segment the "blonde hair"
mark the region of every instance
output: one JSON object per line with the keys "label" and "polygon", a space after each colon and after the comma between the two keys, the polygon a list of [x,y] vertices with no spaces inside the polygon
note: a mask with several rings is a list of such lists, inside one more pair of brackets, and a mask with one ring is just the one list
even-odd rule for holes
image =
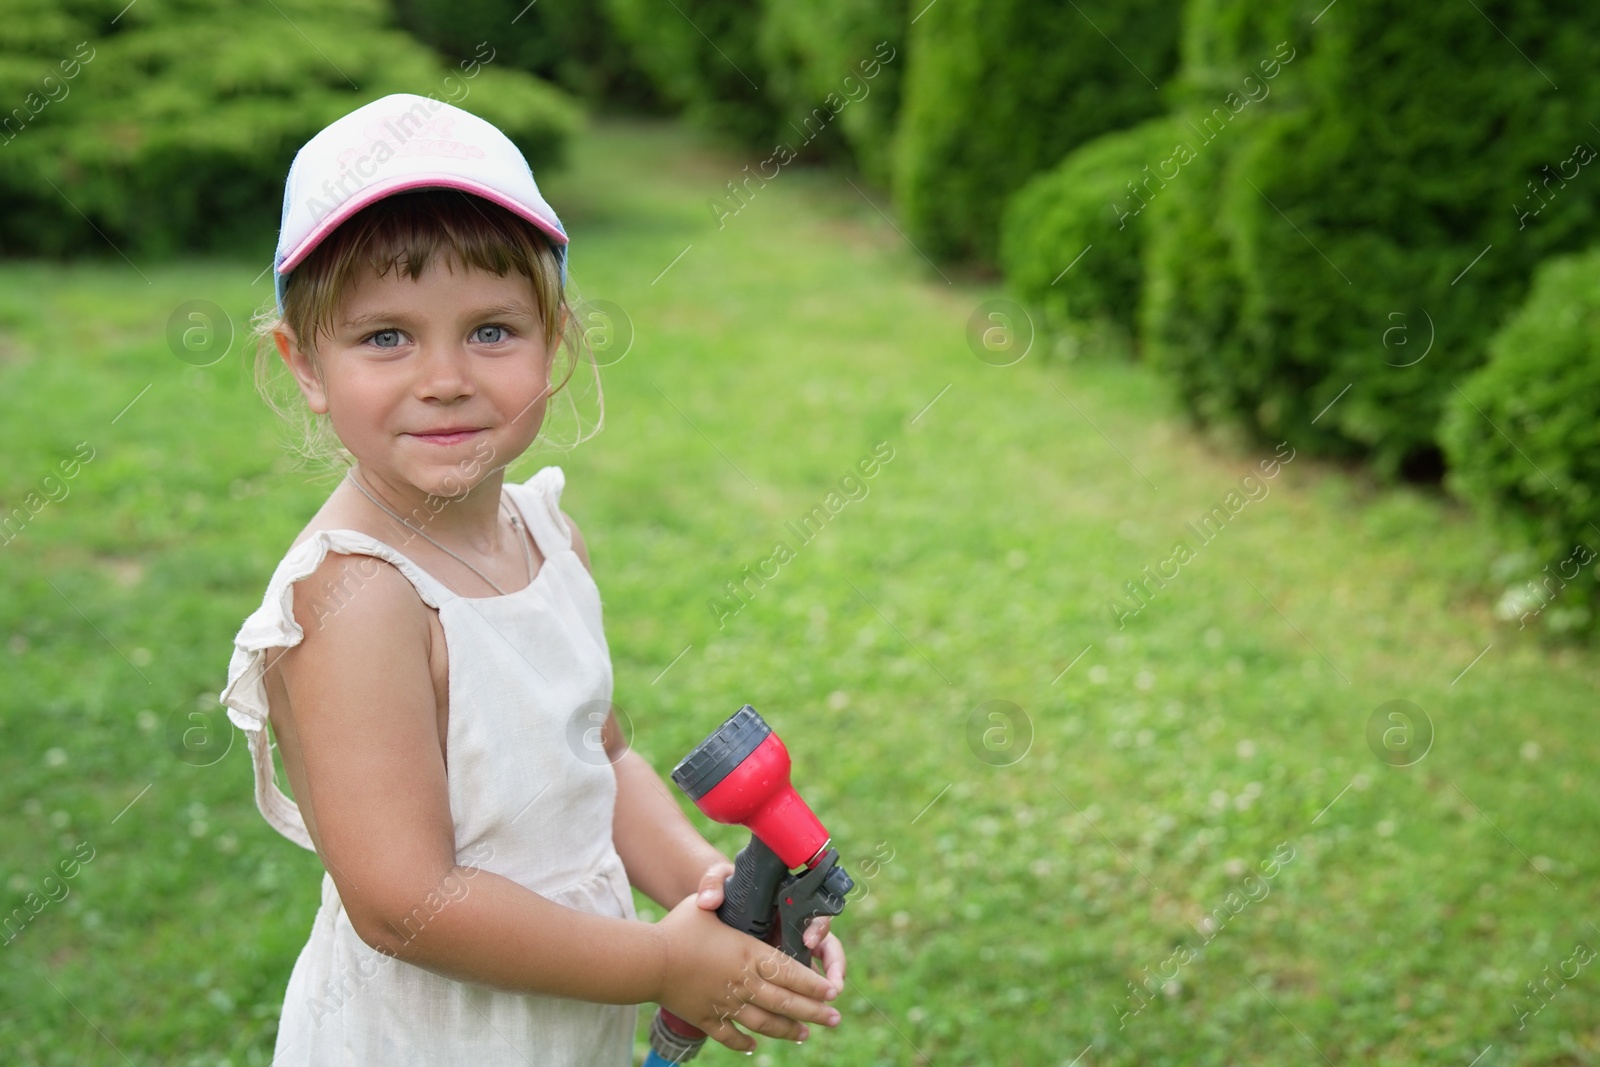
{"label": "blonde hair", "polygon": [[[548,396],[565,395],[580,431],[573,441],[557,449],[569,449],[597,433],[603,425],[603,403],[597,368],[561,280],[560,263],[548,239],[524,220],[492,202],[456,190],[438,189],[399,194],[376,201],[337,227],[288,275],[281,316],[275,306],[263,309],[255,318],[252,331],[256,339],[254,374],[256,386],[268,406],[297,430],[298,440],[290,446],[307,464],[335,469],[354,462],[333,432],[328,418],[311,412],[278,354],[274,332],[287,328],[315,367],[318,334],[329,333],[343,297],[365,271],[417,280],[432,263],[477,268],[505,276],[514,270],[530,281],[552,363],[552,384],[560,354],[567,354],[565,372]],[[593,430],[583,434],[578,402],[566,388],[581,362],[592,369],[596,415]]]}

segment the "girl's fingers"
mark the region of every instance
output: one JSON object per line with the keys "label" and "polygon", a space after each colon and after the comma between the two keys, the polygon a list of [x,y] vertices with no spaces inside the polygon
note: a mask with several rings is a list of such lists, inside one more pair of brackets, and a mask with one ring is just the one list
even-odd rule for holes
{"label": "girl's fingers", "polygon": [[818,946],[828,935],[830,931],[832,916],[818,916],[811,919],[803,935],[803,942],[807,948],[815,952]]}
{"label": "girl's fingers", "polygon": [[840,1013],[825,1001],[831,991],[828,981],[820,974],[784,956],[784,968],[775,974],[772,981],[763,981],[750,998],[757,1008],[801,1022],[813,1022],[831,1026],[838,1024]]}
{"label": "girl's fingers", "polygon": [[846,957],[842,944],[837,937],[829,934],[824,940],[817,952],[817,957],[821,964],[828,980],[832,984],[835,994],[843,991],[846,968]]}
{"label": "girl's fingers", "polygon": [[729,1021],[731,1015],[726,1018],[713,1020],[704,1027],[708,1036],[734,1051],[744,1053],[753,1051],[757,1046],[753,1038],[739,1030]]}
{"label": "girl's fingers", "polygon": [[816,1001],[825,1001],[833,990],[828,979],[816,971],[787,956],[781,956],[785,968],[780,979],[794,994]]}
{"label": "girl's fingers", "polygon": [[768,1011],[749,1002],[745,1002],[729,1017],[753,1033],[780,1040],[793,1041],[802,1041],[809,1036],[809,1028],[794,1020]]}

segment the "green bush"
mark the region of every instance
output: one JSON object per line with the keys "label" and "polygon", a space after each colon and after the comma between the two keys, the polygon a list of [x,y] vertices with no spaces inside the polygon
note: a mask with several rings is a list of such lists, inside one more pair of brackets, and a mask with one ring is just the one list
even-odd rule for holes
{"label": "green bush", "polygon": [[1588,628],[1600,607],[1600,537],[1600,249],[1559,258],[1539,267],[1527,301],[1488,343],[1489,361],[1451,393],[1440,433],[1451,466],[1450,486],[1497,517],[1513,540],[1531,549],[1529,573],[1507,575],[1519,580],[1500,603],[1502,616],[1522,620],[1541,615],[1555,629]]}
{"label": "green bush", "polygon": [[794,0],[784,3],[769,3],[763,13],[759,43],[771,90],[781,109],[779,136],[792,145],[791,132],[812,141],[805,152],[826,158],[849,158],[872,181],[886,186],[890,180],[891,150],[906,56],[907,0]]}
{"label": "green bush", "polygon": [[[1152,205],[1150,270],[1141,341],[1154,362],[1168,370],[1197,416],[1235,419],[1265,440],[1289,439],[1313,452],[1370,457],[1382,473],[1436,476],[1443,467],[1435,439],[1441,408],[1454,382],[1483,362],[1485,341],[1524,294],[1536,263],[1589,241],[1600,205],[1600,175],[1583,163],[1600,139],[1587,120],[1600,112],[1600,78],[1588,44],[1600,33],[1600,8],[1572,3],[1502,3],[1483,13],[1471,5],[1343,4],[1318,14],[1286,0],[1196,0],[1186,10],[1179,118],[1195,132],[1201,166],[1164,190]],[[1263,88],[1262,61],[1283,63],[1269,96],[1235,111],[1229,100],[1248,101],[1248,76]]]}
{"label": "green bush", "polygon": [[405,33],[391,27],[383,0],[279,0],[264,7],[238,0],[143,0],[132,7],[116,0],[88,0],[55,9],[35,0],[0,0],[0,19],[8,28],[0,53],[0,95],[11,109],[0,117],[0,247],[8,254],[120,253],[132,259],[186,250],[269,246],[279,220],[285,179],[294,151],[321,127],[364,102],[401,90],[457,103],[499,125],[538,168],[557,162],[579,115],[565,95],[528,75],[485,63],[447,67]]}
{"label": "green bush", "polygon": [[627,41],[636,60],[666,100],[682,109],[687,118],[698,125],[725,132],[749,146],[770,148],[779,125],[777,108],[765,86],[765,72],[758,47],[760,8],[735,0],[605,0],[604,8],[621,37]]}
{"label": "green bush", "polygon": [[895,202],[911,238],[928,256],[992,260],[997,251],[1002,210],[1009,196],[1034,174],[1058,163],[1070,150],[1102,133],[1124,128],[1166,110],[1157,88],[1170,77],[1176,58],[1178,14],[1168,0],[1085,0],[1068,6],[1013,0],[942,0],[923,9],[911,29],[894,172]]}
{"label": "green bush", "polygon": [[633,59],[632,52],[600,8],[578,0],[430,0],[392,0],[399,23],[421,40],[457,62],[475,56],[481,42],[486,42],[497,52],[497,63],[536,74],[596,104],[619,104],[634,109],[653,109],[659,104],[652,84]]}
{"label": "green bush", "polygon": [[1176,121],[1159,117],[1127,130],[1102,135],[1073,151],[1060,165],[1032,179],[1011,198],[1002,223],[1000,262],[1012,289],[1054,321],[1108,319],[1130,334],[1134,329],[1143,274],[1144,212],[1134,193],[1145,182],[1159,182],[1162,162],[1170,159],[1181,136]]}

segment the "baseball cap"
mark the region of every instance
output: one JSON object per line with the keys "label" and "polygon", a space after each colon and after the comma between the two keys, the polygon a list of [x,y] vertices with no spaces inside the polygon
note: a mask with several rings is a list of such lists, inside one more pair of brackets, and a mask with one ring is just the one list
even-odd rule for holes
{"label": "baseball cap", "polygon": [[274,270],[278,311],[282,314],[287,277],[337,226],[368,205],[397,193],[446,187],[482,197],[520,216],[547,236],[556,255],[563,285],[567,282],[567,236],[561,222],[540,192],[526,159],[506,135],[488,121],[441,100],[410,94],[392,94],[359,107],[318,132],[296,153],[287,178]]}

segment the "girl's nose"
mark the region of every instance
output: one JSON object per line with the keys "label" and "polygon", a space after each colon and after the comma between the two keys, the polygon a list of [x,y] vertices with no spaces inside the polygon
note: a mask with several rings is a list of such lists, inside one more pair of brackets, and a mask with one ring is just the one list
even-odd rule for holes
{"label": "girl's nose", "polygon": [[455,343],[441,343],[427,346],[424,350],[416,385],[418,398],[445,401],[452,401],[472,396],[476,391],[470,372],[469,356],[462,345]]}

